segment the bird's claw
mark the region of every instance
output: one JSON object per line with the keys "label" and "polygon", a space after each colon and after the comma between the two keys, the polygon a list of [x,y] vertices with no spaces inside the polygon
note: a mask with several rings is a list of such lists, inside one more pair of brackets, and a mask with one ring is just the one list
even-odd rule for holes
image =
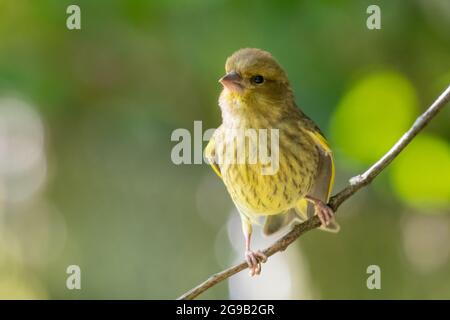
{"label": "bird's claw", "polygon": [[255,252],[250,250],[246,251],[245,256],[248,266],[250,270],[250,276],[260,275],[261,271],[261,263],[265,263],[267,261],[267,257],[264,253],[259,250]]}
{"label": "bird's claw", "polygon": [[322,202],[318,202],[317,204],[316,202],[317,214],[321,222],[324,227],[328,226],[332,220],[334,216],[334,212],[329,206]]}

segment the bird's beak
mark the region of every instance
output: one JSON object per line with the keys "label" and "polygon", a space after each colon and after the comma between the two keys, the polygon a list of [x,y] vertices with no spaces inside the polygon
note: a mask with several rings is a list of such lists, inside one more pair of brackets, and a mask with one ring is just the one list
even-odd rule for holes
{"label": "bird's beak", "polygon": [[243,80],[241,76],[235,71],[231,71],[221,78],[219,81],[225,88],[231,91],[240,93],[243,91],[244,87],[242,81]]}

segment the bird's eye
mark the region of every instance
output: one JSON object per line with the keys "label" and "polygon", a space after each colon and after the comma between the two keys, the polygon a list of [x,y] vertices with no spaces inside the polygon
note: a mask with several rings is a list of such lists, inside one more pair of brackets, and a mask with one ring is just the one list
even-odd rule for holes
{"label": "bird's eye", "polygon": [[264,77],[260,75],[255,75],[257,76],[253,76],[251,79],[251,82],[257,84],[262,84],[264,81]]}

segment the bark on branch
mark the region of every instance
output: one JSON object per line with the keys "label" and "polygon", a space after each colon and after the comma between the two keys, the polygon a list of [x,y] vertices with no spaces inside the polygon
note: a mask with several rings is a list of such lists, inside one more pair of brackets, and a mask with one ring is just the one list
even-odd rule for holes
{"label": "bark on branch", "polygon": [[[350,184],[330,199],[328,205],[336,212],[339,206],[361,188],[370,184],[377,175],[382,172],[415,137],[447,103],[450,99],[450,85],[434,102],[423,114],[419,116],[411,127],[395,144],[388,152],[365,172],[350,179]],[[317,216],[315,216],[301,224],[295,226],[292,230],[269,247],[262,251],[269,257],[278,252],[283,251],[292,243],[304,233],[320,226],[320,222]],[[215,285],[221,282],[248,267],[246,261],[242,261],[241,263],[213,275],[203,282],[179,297],[178,300],[191,300]]]}

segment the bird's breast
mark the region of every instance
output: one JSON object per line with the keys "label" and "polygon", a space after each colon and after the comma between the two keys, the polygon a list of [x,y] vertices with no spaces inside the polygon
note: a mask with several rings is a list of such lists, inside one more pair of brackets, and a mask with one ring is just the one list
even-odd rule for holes
{"label": "bird's breast", "polygon": [[[257,148],[267,147],[268,158],[254,157],[255,148],[249,143],[249,139],[245,139],[244,147],[239,148],[234,135],[231,131],[224,130],[223,135],[218,147],[221,158],[221,171],[224,182],[233,200],[238,206],[255,215],[267,215],[280,213],[292,207],[305,195],[309,192],[315,176],[318,160],[318,151],[308,137],[302,135],[300,130],[293,130],[292,134],[288,129],[279,129],[278,146],[272,143],[273,137],[269,137],[266,145],[260,145],[261,139],[257,139]],[[256,153],[260,156],[260,151],[264,153],[261,149]],[[272,155],[278,151],[278,157]],[[270,129],[265,133],[270,136]]]}

